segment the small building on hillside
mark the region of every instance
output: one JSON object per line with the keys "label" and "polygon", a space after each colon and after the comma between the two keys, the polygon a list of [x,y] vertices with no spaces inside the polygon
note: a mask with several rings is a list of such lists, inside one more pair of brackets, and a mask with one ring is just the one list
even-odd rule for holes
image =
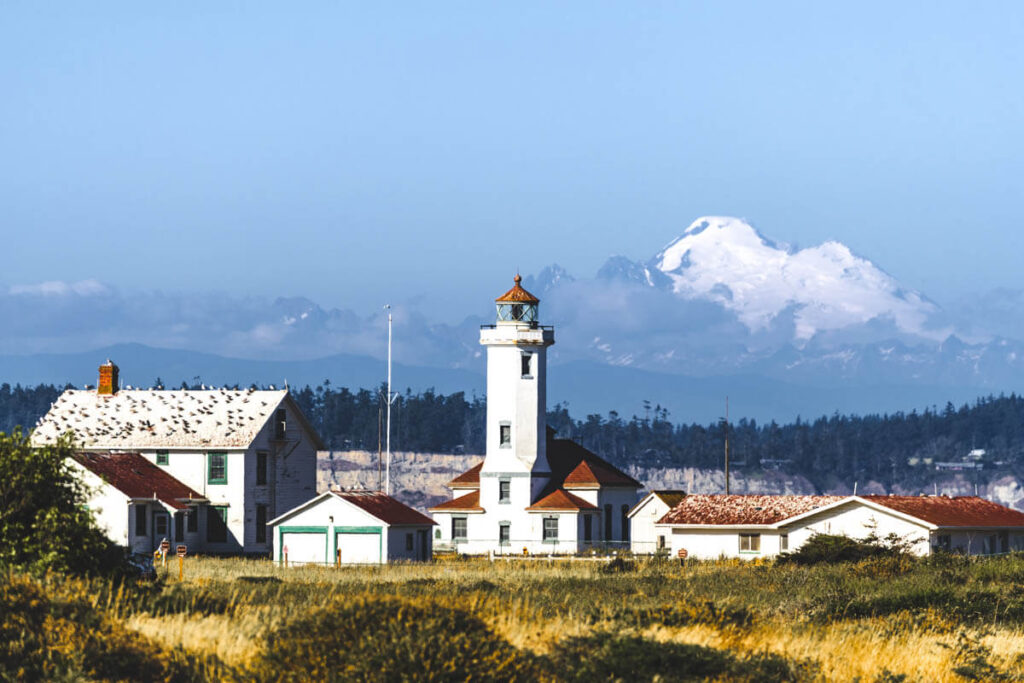
{"label": "small building on hillside", "polygon": [[667,512],[673,508],[686,496],[686,492],[681,490],[656,490],[650,492],[635,505],[628,513],[630,529],[630,550],[636,554],[653,554],[661,550],[667,550],[667,542],[666,535],[656,530],[655,525]]}
{"label": "small building on hillside", "polygon": [[724,557],[754,558],[772,556],[797,549],[815,534],[828,534],[862,538],[872,535],[882,539],[893,533],[907,543],[915,554],[926,555],[938,550],[973,555],[988,555],[1024,550],[1024,513],[978,497],[868,495],[850,496],[688,495],[658,521],[655,529],[669,538],[668,545],[673,556],[685,549],[689,558],[708,559]]}
{"label": "small building on hillside", "polygon": [[593,547],[629,547],[629,524],[627,514],[635,502],[641,483],[571,440],[556,439],[546,423],[546,351],[555,342],[553,327],[539,324],[538,299],[521,287],[518,274],[511,289],[496,300],[496,323],[482,326],[479,341],[487,350],[486,451],[484,461],[451,481],[453,499],[429,509],[439,524],[438,542],[461,553],[573,553]]}
{"label": "small building on hillside", "polygon": [[287,390],[266,391],[249,389],[159,390],[121,389],[118,366],[109,361],[100,367],[97,390],[65,390],[38,424],[30,439],[34,446],[50,445],[63,435],[70,434],[83,455],[116,455],[131,453],[149,463],[151,467],[136,466],[132,475],[145,495],[171,488],[194,491],[202,503],[162,509],[148,501],[124,500],[103,489],[87,504],[103,520],[113,541],[135,547],[156,546],[165,535],[173,543],[187,543],[190,552],[270,554],[272,539],[267,532],[267,521],[309,499],[316,491],[316,452],[325,447]]}
{"label": "small building on hillside", "polygon": [[294,565],[321,564],[380,564],[398,561],[429,561],[432,557],[432,527],[436,524],[431,518],[381,492],[361,491],[328,491],[268,522],[274,536],[274,559]]}

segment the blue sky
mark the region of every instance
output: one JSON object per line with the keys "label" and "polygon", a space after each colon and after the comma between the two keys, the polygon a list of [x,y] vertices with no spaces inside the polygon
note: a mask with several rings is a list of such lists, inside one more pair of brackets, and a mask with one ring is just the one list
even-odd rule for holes
{"label": "blue sky", "polygon": [[199,3],[156,6],[144,3],[5,3],[0,10],[0,216],[5,254],[0,285],[94,278],[121,288],[307,296],[322,304],[370,312],[386,301],[419,298],[440,318],[455,319],[504,290],[513,269],[529,273],[556,261],[578,276],[591,276],[610,254],[646,259],[702,214],[744,216],[770,237],[804,246],[837,238],[908,284],[940,300],[994,287],[1024,288],[1019,262],[1024,166],[1024,5],[1018,2],[956,3],[604,3],[589,1],[558,3]]}

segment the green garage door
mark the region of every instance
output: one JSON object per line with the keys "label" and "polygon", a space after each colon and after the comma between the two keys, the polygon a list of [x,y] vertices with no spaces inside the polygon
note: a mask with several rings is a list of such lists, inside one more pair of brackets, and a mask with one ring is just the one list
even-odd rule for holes
{"label": "green garage door", "polygon": [[340,553],[340,561],[344,564],[378,564],[382,562],[382,529],[378,527],[351,527],[338,529],[336,535],[336,548]]}
{"label": "green garage door", "polygon": [[279,559],[283,559],[283,554],[286,553],[288,563],[297,565],[304,564],[324,564],[328,562],[327,528],[322,527],[281,527],[279,533]]}

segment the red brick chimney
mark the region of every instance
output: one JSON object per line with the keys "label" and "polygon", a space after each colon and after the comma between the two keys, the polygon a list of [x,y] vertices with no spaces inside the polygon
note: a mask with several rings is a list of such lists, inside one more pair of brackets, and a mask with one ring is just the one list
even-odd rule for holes
{"label": "red brick chimney", "polygon": [[118,391],[119,385],[119,368],[113,362],[108,359],[107,362],[99,367],[99,380],[97,390],[97,395],[113,395]]}

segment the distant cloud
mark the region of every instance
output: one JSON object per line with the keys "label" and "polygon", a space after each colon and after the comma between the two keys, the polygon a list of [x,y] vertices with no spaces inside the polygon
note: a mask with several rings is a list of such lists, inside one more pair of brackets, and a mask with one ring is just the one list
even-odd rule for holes
{"label": "distant cloud", "polygon": [[62,296],[75,295],[84,297],[105,295],[111,292],[110,288],[95,279],[89,279],[71,283],[60,281],[48,281],[36,284],[13,285],[9,289],[9,294],[13,296]]}

